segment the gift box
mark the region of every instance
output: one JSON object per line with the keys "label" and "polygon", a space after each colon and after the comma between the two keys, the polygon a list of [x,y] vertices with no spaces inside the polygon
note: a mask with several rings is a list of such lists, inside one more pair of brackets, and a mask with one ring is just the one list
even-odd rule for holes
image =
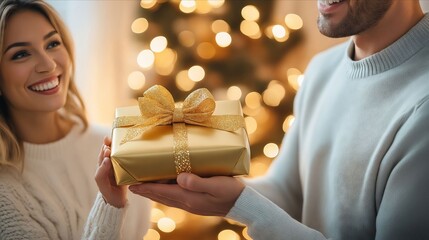
{"label": "gift box", "polygon": [[248,138],[244,125],[244,121],[240,101],[215,101],[207,89],[199,89],[190,94],[183,103],[175,103],[171,95],[164,87],[157,85],[144,92],[143,98],[139,98],[139,106],[117,108],[112,134],[111,158],[117,185],[129,185],[141,182],[175,179],[180,172],[191,172],[203,177],[223,175],[228,176],[245,175],[249,174],[250,160],[250,151]]}

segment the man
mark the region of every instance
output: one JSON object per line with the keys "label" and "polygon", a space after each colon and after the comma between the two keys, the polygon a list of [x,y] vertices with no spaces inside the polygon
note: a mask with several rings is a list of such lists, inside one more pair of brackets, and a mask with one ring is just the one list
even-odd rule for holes
{"label": "man", "polygon": [[201,178],[193,174],[183,173],[178,176],[176,185],[145,183],[129,187],[132,192],[173,207],[178,207],[197,214],[224,216],[246,224],[252,239],[429,239],[428,223],[429,219],[429,104],[429,14],[424,14],[417,0],[319,0],[318,5],[319,12],[318,25],[321,32],[330,37],[351,37],[350,41],[328,50],[316,56],[307,67],[304,83],[295,101],[295,113],[296,121],[283,140],[281,153],[263,178],[241,181],[232,177]]}

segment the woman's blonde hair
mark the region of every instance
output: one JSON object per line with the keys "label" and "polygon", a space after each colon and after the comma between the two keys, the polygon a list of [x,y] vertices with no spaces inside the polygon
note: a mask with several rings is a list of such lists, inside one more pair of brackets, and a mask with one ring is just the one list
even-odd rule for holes
{"label": "woman's blonde hair", "polygon": [[[1,0],[0,5],[0,50],[4,48],[4,42],[5,30],[8,19],[17,12],[24,10],[30,10],[42,14],[52,25],[61,37],[64,45],[69,55],[71,62],[71,70],[69,87],[66,102],[62,112],[65,117],[70,118],[74,116],[79,118],[82,122],[84,126],[84,130],[86,130],[88,123],[85,113],[85,107],[82,98],[77,89],[74,79],[74,70],[75,62],[73,41],[67,28],[54,8],[42,0]],[[23,145],[22,140],[15,134],[14,127],[9,115],[6,101],[0,95],[0,167],[6,165],[12,166],[20,170],[22,170],[24,156],[22,147]],[[0,51],[0,63],[2,60],[4,51]]]}

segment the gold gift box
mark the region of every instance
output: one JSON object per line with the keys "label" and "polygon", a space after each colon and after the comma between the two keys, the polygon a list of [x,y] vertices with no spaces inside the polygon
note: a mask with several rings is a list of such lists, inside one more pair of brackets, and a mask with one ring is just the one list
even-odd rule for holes
{"label": "gold gift box", "polygon": [[[111,158],[114,170],[116,181],[118,185],[129,185],[147,181],[153,181],[175,179],[177,176],[173,153],[173,129],[172,125],[167,125],[163,126],[157,126],[147,131],[138,139],[121,144],[120,143],[126,134],[127,128],[113,128],[112,135]],[[232,176],[248,174],[250,165],[250,149],[247,134],[243,127],[233,132],[211,128],[186,124],[186,128],[188,136],[188,149],[190,154],[191,172],[200,176],[205,177],[221,175]],[[216,107],[213,115],[238,115],[243,116],[240,101],[216,101]],[[116,117],[127,116],[137,116],[141,114],[138,106],[116,108]]]}

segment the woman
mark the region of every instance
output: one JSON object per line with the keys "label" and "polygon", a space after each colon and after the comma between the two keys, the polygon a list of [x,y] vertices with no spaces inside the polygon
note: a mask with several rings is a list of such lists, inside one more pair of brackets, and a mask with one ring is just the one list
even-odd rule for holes
{"label": "woman", "polygon": [[[109,134],[109,130],[88,124],[85,114],[85,108],[74,81],[74,59],[72,41],[63,22],[51,6],[40,0],[5,0],[0,2],[0,46],[1,50],[0,57],[0,239],[77,239],[81,238],[104,239],[118,239],[116,235],[103,236],[106,231],[97,224],[102,221],[104,227],[120,226],[121,218],[115,217],[123,214],[126,198],[126,187],[115,187],[123,196],[120,206],[99,194],[94,205],[89,224],[84,227],[97,191],[93,177],[99,146],[104,136]],[[131,230],[126,232],[136,234],[124,236],[128,239],[142,238],[148,223],[148,201],[141,201],[139,206],[135,205],[136,209],[129,212]],[[140,228],[134,228],[136,223]]]}

